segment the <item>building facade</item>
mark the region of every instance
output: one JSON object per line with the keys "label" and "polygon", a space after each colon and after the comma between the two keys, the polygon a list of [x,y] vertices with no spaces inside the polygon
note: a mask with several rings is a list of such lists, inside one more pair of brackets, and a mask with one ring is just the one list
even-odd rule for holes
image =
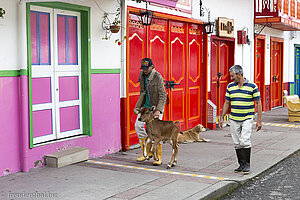
{"label": "building facade", "polygon": [[[87,147],[90,151],[90,157],[97,157],[116,152],[121,150],[125,151],[139,143],[134,128],[136,117],[132,112],[139,95],[138,75],[140,68],[140,60],[144,57],[149,57],[153,60],[155,67],[164,77],[168,97],[163,119],[181,122],[182,129],[188,129],[200,123],[211,128],[215,128],[208,119],[208,99],[215,105],[219,117],[224,101],[225,89],[230,80],[228,69],[234,64],[241,64],[244,69],[244,76],[258,85],[262,95],[264,112],[284,104],[282,98],[285,90],[289,94],[299,94],[299,65],[300,37],[297,32],[299,3],[295,0],[285,1],[246,1],[230,0],[225,2],[220,0],[149,0],[148,10],[154,11],[154,23],[150,26],[144,26],[139,20],[139,10],[146,10],[146,3],[129,0],[72,0],[60,1],[0,0],[0,7],[5,13],[0,10],[0,90],[0,176],[21,171],[26,172],[35,167],[43,166],[45,155],[77,146]],[[213,22],[217,25],[211,34],[206,33],[205,28],[208,21]],[[110,24],[122,25],[120,31],[114,34]],[[268,21],[272,13],[273,21]]]}

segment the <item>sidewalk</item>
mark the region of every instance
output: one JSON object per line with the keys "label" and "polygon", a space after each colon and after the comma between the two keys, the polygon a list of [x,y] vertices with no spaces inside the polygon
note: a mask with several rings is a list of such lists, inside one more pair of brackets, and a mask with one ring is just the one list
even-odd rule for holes
{"label": "sidewalk", "polygon": [[[215,199],[224,195],[250,179],[255,177],[295,152],[300,149],[300,123],[288,122],[287,108],[279,108],[263,114],[263,127],[261,131],[252,133],[252,142],[251,171],[249,175],[236,174],[232,171],[238,166],[228,126],[221,130],[210,130],[203,133],[201,137],[209,139],[208,143],[179,144],[178,165],[170,170],[166,170],[167,163],[171,157],[171,147],[168,143],[163,145],[163,166],[152,166],[153,160],[137,163],[136,159],[141,153],[140,148],[124,152],[120,152],[89,161],[57,169],[44,167],[31,170],[29,173],[17,173],[0,178],[0,199],[64,199],[81,200],[106,199],[113,200],[132,199],[136,200],[155,199],[186,199],[190,200],[197,199]],[[289,127],[286,124],[299,126]]]}

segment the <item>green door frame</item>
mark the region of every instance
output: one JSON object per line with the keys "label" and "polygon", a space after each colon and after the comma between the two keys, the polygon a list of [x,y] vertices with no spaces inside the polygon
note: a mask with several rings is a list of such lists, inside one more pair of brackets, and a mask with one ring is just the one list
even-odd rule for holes
{"label": "green door frame", "polygon": [[33,127],[32,104],[32,78],[31,55],[31,46],[30,13],[30,6],[37,6],[74,11],[79,12],[81,16],[81,74],[82,84],[81,88],[82,92],[82,112],[83,134],[86,135],[92,136],[92,120],[91,89],[91,54],[90,31],[90,9],[89,7],[72,4],[59,2],[27,2],[26,5],[26,15],[27,37],[27,61],[28,69],[29,91],[29,106],[30,140],[30,148],[34,148],[33,141]]}
{"label": "green door frame", "polygon": [[[294,58],[294,62],[295,60],[294,67],[294,82],[292,86],[293,88],[294,94],[298,94],[296,95],[300,96],[300,48],[300,44],[295,44],[294,47],[295,48],[294,53],[295,51]],[[299,53],[298,57],[297,56],[297,50],[298,48],[298,53]],[[299,62],[297,62],[297,58],[299,59],[298,60]]]}

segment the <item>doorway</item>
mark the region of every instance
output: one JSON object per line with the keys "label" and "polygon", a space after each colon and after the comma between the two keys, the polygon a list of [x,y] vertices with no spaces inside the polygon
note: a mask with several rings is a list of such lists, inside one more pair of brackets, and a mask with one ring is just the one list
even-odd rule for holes
{"label": "doorway", "polygon": [[125,111],[126,115],[126,123],[125,135],[127,135],[127,143],[126,148],[139,142],[134,127],[136,116],[132,113],[139,96],[140,88],[138,81],[138,77],[140,70],[140,60],[145,57],[150,57],[153,61],[155,68],[162,76],[166,84],[167,100],[164,112],[164,120],[180,121],[182,130],[194,127],[199,123],[203,124],[207,123],[203,119],[206,114],[206,104],[202,104],[201,99],[206,97],[203,89],[207,83],[206,75],[206,69],[203,68],[202,51],[202,25],[185,21],[180,21],[170,18],[161,18],[157,17],[154,24],[149,27],[141,25],[139,21],[138,16],[135,12],[128,12],[127,68],[126,105]]}
{"label": "doorway", "polygon": [[40,143],[53,140],[83,134],[82,117],[81,70],[81,53],[80,16],[80,12],[62,10],[35,6],[30,6],[31,42],[31,72],[32,80],[31,84],[32,88],[32,130],[33,144]]}
{"label": "doorway", "polygon": [[265,78],[264,80],[265,74],[265,37],[260,35],[255,38],[255,61],[254,66],[255,64],[254,71],[254,81],[258,88],[260,92],[261,97],[262,107],[263,111],[265,111],[265,104],[269,105],[269,98],[267,99],[265,99]]}
{"label": "doorway", "polygon": [[283,84],[283,75],[282,77],[283,71],[283,40],[284,39],[271,37],[271,43],[270,41],[271,47],[271,57],[270,84],[271,104],[271,108],[282,106],[282,96],[283,90],[282,92]]}
{"label": "doorway", "polygon": [[220,38],[216,36],[212,36],[211,39],[211,100],[217,107],[217,116],[221,116],[223,105],[225,101],[225,95],[227,86],[230,82],[230,76],[229,71],[230,67],[234,65],[234,38],[228,39]]}
{"label": "doorway", "polygon": [[294,80],[294,94],[300,96],[300,45],[295,45],[295,71],[294,75],[295,73]]}

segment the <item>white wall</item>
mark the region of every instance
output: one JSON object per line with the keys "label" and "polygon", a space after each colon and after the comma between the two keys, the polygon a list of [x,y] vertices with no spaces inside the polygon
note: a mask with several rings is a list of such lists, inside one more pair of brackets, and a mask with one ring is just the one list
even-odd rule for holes
{"label": "white wall", "polygon": [[0,0],[0,7],[4,9],[6,13],[3,18],[0,18],[0,70],[18,70],[19,66],[17,64],[17,12],[16,8],[17,4],[17,0]]}
{"label": "white wall", "polygon": [[[234,19],[234,38],[236,38],[235,43],[235,57],[234,64],[238,64],[242,66],[244,70],[244,76],[249,79],[253,81],[254,75],[253,76],[254,70],[253,58],[254,56],[254,46],[253,27],[254,9],[254,5],[253,1],[249,0],[212,0],[203,0],[203,6],[210,10],[210,21],[214,21],[218,19],[218,17],[225,17],[230,19]],[[237,43],[237,31],[243,29],[248,31],[248,35],[251,42],[251,45],[246,44],[242,45]],[[207,10],[204,8],[205,16],[201,18],[204,21],[208,21]],[[208,67],[209,74],[208,75],[208,91],[210,91],[210,67]],[[216,35],[215,31],[212,35]]]}
{"label": "white wall", "polygon": [[[116,39],[121,39],[121,31],[118,33],[111,34],[111,38],[105,41],[105,32],[102,27],[102,23],[104,18],[104,11],[108,13],[115,13],[117,9],[120,5],[117,0],[86,0],[84,5],[91,7],[91,43],[92,59],[91,63],[92,69],[121,69],[121,46],[117,45],[115,42]],[[115,14],[109,14],[109,18],[111,22],[114,20]],[[98,5],[94,2],[97,1]]]}

